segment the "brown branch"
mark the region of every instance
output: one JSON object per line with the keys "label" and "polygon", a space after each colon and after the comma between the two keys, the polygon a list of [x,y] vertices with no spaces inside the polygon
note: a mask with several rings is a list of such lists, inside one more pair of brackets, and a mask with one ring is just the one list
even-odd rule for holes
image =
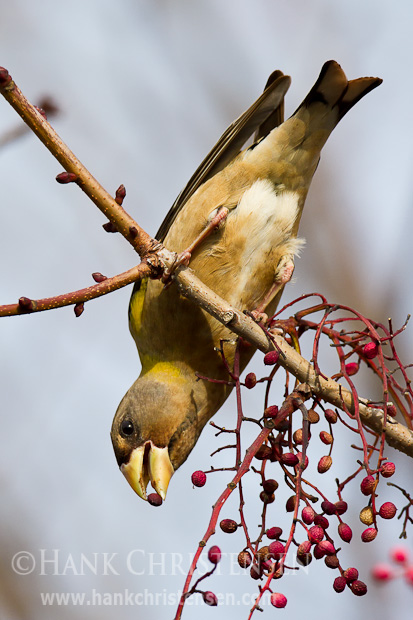
{"label": "brown branch", "polygon": [[53,309],[70,305],[83,303],[99,297],[130,284],[143,277],[151,274],[151,268],[143,262],[124,273],[106,279],[98,284],[76,291],[48,298],[33,300],[26,297],[21,297],[18,304],[14,304],[0,305],[0,317],[25,314]]}

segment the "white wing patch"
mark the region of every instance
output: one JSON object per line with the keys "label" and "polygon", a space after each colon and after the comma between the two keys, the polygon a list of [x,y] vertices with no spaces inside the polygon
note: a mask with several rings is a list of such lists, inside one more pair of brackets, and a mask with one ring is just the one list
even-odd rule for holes
{"label": "white wing patch", "polygon": [[[276,192],[272,183],[267,180],[259,180],[254,183],[243,195],[237,207],[230,212],[231,224],[244,239],[242,250],[242,254],[239,258],[240,269],[236,284],[228,301],[235,304],[241,300],[246,302],[244,294],[259,273],[264,269],[270,269],[275,279],[277,272],[277,267],[289,259],[293,260],[305,243],[304,239],[299,239],[291,235],[299,210],[299,196],[295,192],[287,191]],[[266,293],[266,291],[257,291],[260,297]]]}
{"label": "white wing patch", "polygon": [[[285,252],[296,256],[306,241],[291,236],[292,229],[298,214],[298,196],[295,192],[283,191],[277,194],[272,183],[267,180],[259,180],[254,183],[243,195],[234,213],[240,224],[248,230],[248,235],[253,243],[247,243],[245,250],[249,254],[248,249],[251,245],[251,251],[261,249],[260,254],[265,253],[271,248],[287,245]],[[248,260],[250,256],[244,256],[244,261]]]}

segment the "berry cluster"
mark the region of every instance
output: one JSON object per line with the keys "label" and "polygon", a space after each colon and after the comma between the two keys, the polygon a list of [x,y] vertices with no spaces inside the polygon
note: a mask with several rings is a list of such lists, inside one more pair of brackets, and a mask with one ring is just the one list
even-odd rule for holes
{"label": "berry cluster", "polygon": [[[270,396],[273,378],[280,369],[280,351],[276,349],[264,355],[264,366],[270,372],[260,379],[251,371],[241,383],[236,358],[231,376],[237,392],[238,415],[236,428],[230,430],[211,423],[218,431],[215,435],[234,433],[235,444],[220,447],[214,454],[225,449],[236,449],[236,462],[233,468],[212,468],[208,471],[195,471],[191,477],[194,487],[202,487],[213,472],[232,470],[235,475],[214,505],[211,520],[200,546],[199,553],[216,530],[216,523],[226,535],[242,529],[246,544],[238,553],[238,563],[259,585],[259,591],[249,617],[258,609],[263,596],[268,592],[271,604],[279,608],[285,607],[288,601],[282,593],[274,591],[273,584],[289,572],[319,560],[339,574],[333,580],[332,587],[338,594],[347,589],[358,597],[367,594],[367,585],[360,579],[357,568],[341,566],[341,545],[351,543],[354,533],[344,517],[350,508],[344,498],[348,485],[357,481],[360,487],[359,521],[365,526],[358,534],[364,543],[369,543],[377,537],[381,518],[387,520],[395,517],[398,508],[390,501],[378,501],[386,492],[384,482],[395,474],[396,466],[385,457],[384,434],[367,428],[359,413],[357,403],[359,398],[352,378],[367,364],[381,379],[385,391],[382,403],[371,404],[378,410],[382,410],[385,417],[394,417],[396,409],[388,400],[389,390],[393,396],[403,391],[410,406],[413,394],[403,366],[398,365],[406,379],[406,385],[396,383],[384,360],[399,361],[393,345],[391,328],[380,339],[377,326],[363,319],[368,330],[347,332],[336,329],[339,320],[327,320],[334,308],[327,306],[324,319],[314,324],[307,320],[308,311],[285,322],[278,321],[276,327],[283,328],[286,341],[293,345],[302,333],[310,329],[316,330],[312,360],[315,370],[324,377],[318,365],[318,354],[321,335],[326,334],[332,340],[337,352],[340,368],[333,378],[349,384],[356,405],[353,412],[345,405],[333,408],[306,384],[300,384],[291,389],[291,377],[286,373],[284,401],[278,404],[271,403]],[[354,468],[340,479],[336,477],[337,497],[329,497],[321,490],[320,483],[336,464],[333,460],[333,449],[342,426],[354,432],[359,445],[352,445]],[[258,478],[261,521],[257,534],[252,537],[245,516],[242,477],[251,470]],[[241,385],[251,391],[260,383],[266,385],[265,400],[261,418],[248,418],[243,413],[240,394]],[[242,459],[241,442],[241,427],[247,421],[259,426],[259,434]],[[236,488],[239,494],[239,518],[218,518],[226,500]],[[281,511],[277,497],[286,486],[292,491]],[[202,592],[203,600],[211,605],[217,604],[217,597],[210,592]],[[405,523],[410,520],[409,511],[413,504],[407,493],[392,483],[387,483],[400,489],[408,500]],[[376,578],[389,579],[394,575],[390,572],[376,570]],[[397,402],[403,413],[410,413],[398,395]],[[384,345],[391,345],[392,356],[383,354]],[[281,520],[283,512],[288,524],[273,522],[274,517]],[[405,565],[405,575],[411,577],[413,568]],[[196,557],[189,573],[190,578],[196,566]],[[321,454],[313,464],[313,455],[317,451]],[[356,354],[358,361],[348,361],[349,357]],[[200,590],[186,590],[185,596]],[[208,556],[211,560],[212,546]]]}

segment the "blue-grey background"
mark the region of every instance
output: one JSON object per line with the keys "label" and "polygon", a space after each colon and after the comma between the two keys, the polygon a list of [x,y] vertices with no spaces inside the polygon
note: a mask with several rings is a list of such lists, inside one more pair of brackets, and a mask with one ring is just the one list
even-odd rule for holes
{"label": "blue-grey background", "polygon": [[[294,78],[287,100],[287,114],[294,110],[314,82],[324,61],[334,57],[351,77],[379,75],[385,83],[356,106],[335,131],[324,151],[306,206],[301,231],[308,242],[284,300],[312,291],[324,292],[330,300],[352,305],[375,319],[400,325],[413,306],[411,279],[412,180],[411,73],[413,55],[411,2],[272,0],[87,0],[57,1],[0,0],[0,64],[6,67],[32,102],[50,93],[61,107],[61,114],[52,122],[60,135],[110,192],[123,182],[128,190],[124,207],[153,235],[174,198],[225,127],[257,97],[272,69],[279,68]],[[135,497],[116,467],[108,433],[117,403],[139,373],[138,357],[127,327],[128,288],[87,305],[80,320],[68,309],[0,321],[0,419],[1,431],[0,470],[2,493],[0,508],[0,618],[8,619],[171,618],[190,558],[206,528],[212,504],[229,479],[217,473],[202,490],[191,488],[190,472],[210,467],[209,453],[219,444],[208,427],[190,458],[173,479],[165,506],[156,510]],[[59,186],[54,179],[61,168],[37,139],[28,134],[0,152],[1,220],[0,229],[1,303],[12,303],[20,296],[43,297],[87,286],[94,270],[111,276],[132,266],[137,259],[127,242],[102,230],[103,217],[75,186]],[[335,618],[407,616],[411,608],[413,591],[400,581],[379,589],[369,579],[369,568],[396,543],[401,522],[384,523],[377,541],[367,547],[357,542],[361,528],[356,518],[364,503],[356,483],[344,494],[351,507],[347,520],[354,524],[354,543],[344,551],[348,565],[357,565],[371,595],[358,600],[348,591],[338,596],[330,587],[335,574],[318,561],[275,584],[289,598],[290,617]],[[214,540],[227,553],[217,575],[205,586],[221,596],[230,592],[238,603],[244,593],[256,593],[256,582],[240,575],[229,559],[243,547],[242,535],[226,536],[219,531]],[[97,605],[42,606],[40,592],[91,592],[146,593],[146,605]],[[250,601],[211,609],[194,601],[183,614],[187,618],[247,618]],[[351,473],[356,456],[339,444],[334,468],[326,477],[326,488],[334,489],[334,477]],[[255,481],[252,475],[245,486],[252,537],[259,519]],[[27,550],[35,560],[29,575],[18,575],[11,565],[14,554]],[[0,134],[20,123],[5,101],[0,101]],[[270,524],[286,524],[282,495],[270,508]],[[246,394],[246,415],[259,415],[263,394]],[[215,421],[230,427],[234,414],[234,399],[230,399]],[[411,468],[407,458],[390,450],[403,479]],[[403,360],[410,361],[412,337],[409,329],[400,342]],[[400,495],[384,488],[381,498],[402,505]],[[235,497],[224,509],[221,516],[237,518]],[[261,358],[252,362],[258,374],[264,372]],[[212,461],[216,467],[227,462],[223,454]],[[374,388],[366,382],[363,394],[370,397]]]}

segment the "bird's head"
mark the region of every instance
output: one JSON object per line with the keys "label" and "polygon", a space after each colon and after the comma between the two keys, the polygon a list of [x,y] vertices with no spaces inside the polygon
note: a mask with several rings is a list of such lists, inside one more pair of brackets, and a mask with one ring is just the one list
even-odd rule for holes
{"label": "bird's head", "polygon": [[133,489],[142,499],[147,499],[146,488],[149,482],[158,494],[164,499],[172,475],[185,460],[195,445],[206,419],[201,422],[200,413],[206,407],[196,404],[200,402],[206,403],[205,393],[201,396],[199,392],[203,382],[197,382],[194,373],[192,378],[179,373],[163,372],[150,373],[138,378],[121,401],[112,424],[111,437],[118,465]]}

